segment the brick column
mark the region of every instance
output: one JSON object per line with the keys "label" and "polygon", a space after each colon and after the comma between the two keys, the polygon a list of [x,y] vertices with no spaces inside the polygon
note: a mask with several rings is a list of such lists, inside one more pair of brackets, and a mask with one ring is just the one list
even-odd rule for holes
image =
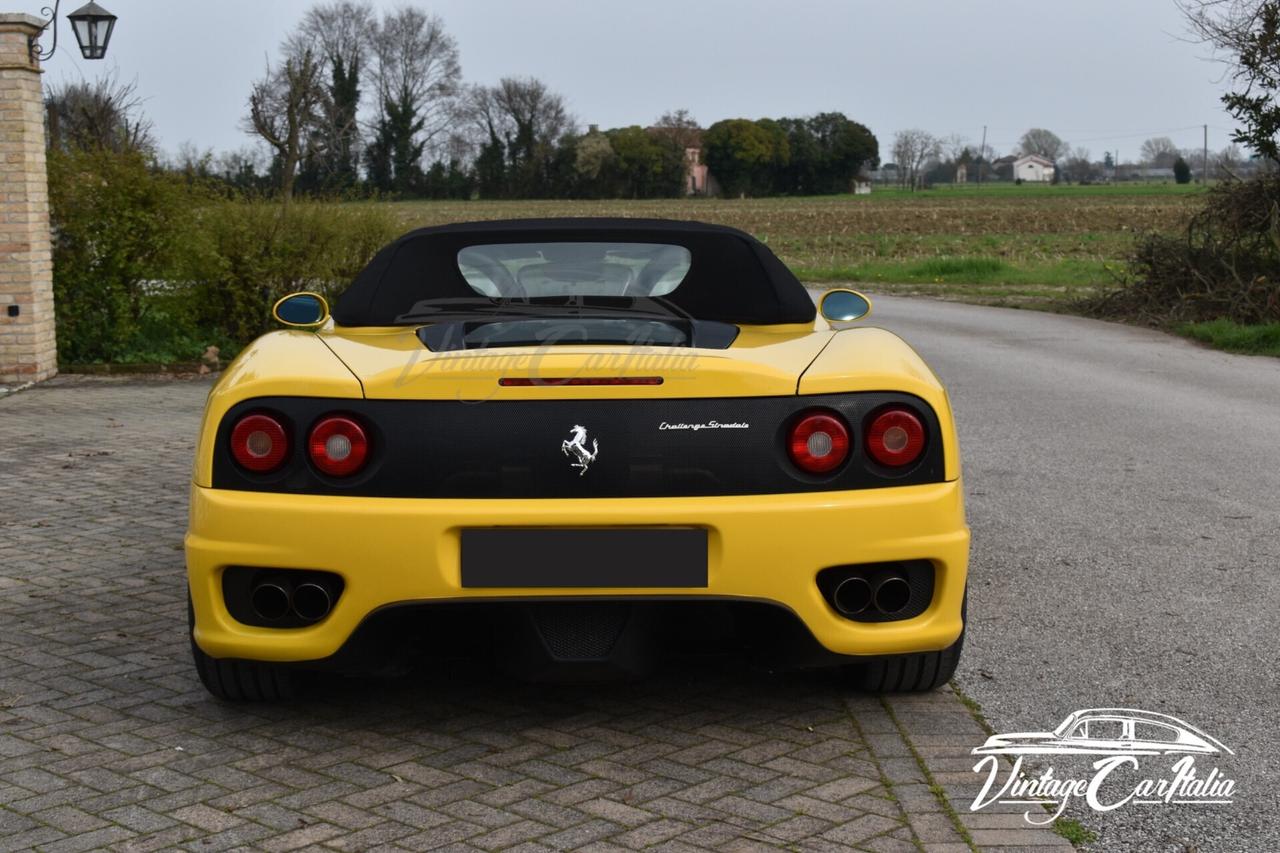
{"label": "brick column", "polygon": [[0,386],[47,379],[57,372],[51,254],[41,70],[28,51],[28,38],[38,33],[43,22],[29,14],[0,13]]}

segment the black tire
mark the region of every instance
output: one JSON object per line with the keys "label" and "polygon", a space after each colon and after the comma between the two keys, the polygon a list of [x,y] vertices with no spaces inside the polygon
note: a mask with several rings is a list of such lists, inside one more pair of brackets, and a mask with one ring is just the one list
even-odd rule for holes
{"label": "black tire", "polygon": [[967,625],[967,591],[962,608],[962,619],[965,624],[960,635],[952,645],[940,651],[888,656],[864,663],[846,665],[843,670],[846,681],[857,689],[875,693],[929,692],[949,682],[956,670],[961,656]]}
{"label": "black tire", "polygon": [[190,643],[196,670],[201,682],[209,693],[220,700],[238,702],[277,701],[290,698],[294,695],[292,673],[283,666],[264,662],[213,658],[203,652],[194,641],[194,611],[189,594],[188,599],[188,615]]}

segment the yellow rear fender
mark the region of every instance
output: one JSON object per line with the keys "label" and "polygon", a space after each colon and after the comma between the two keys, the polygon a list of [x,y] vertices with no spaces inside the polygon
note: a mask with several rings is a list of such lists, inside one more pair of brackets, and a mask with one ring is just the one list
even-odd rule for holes
{"label": "yellow rear fender", "polygon": [[960,477],[959,449],[954,419],[947,394],[937,377],[918,354],[897,335],[879,328],[854,328],[838,331],[801,377],[797,392],[802,395],[875,391],[900,391],[920,397],[934,409],[942,432],[945,461],[945,480],[952,481]]}
{"label": "yellow rear fender", "polygon": [[246,399],[274,395],[361,399],[363,394],[360,382],[317,334],[309,331],[281,330],[263,335],[248,346],[227,367],[208,395],[195,456],[193,479],[196,485],[211,487],[214,447],[219,424],[230,407]]}

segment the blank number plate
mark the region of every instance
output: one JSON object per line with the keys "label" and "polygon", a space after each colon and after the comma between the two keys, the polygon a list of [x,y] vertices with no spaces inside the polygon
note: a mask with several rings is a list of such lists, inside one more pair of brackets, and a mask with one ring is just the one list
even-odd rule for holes
{"label": "blank number plate", "polygon": [[598,528],[466,528],[461,532],[461,581],[464,588],[525,587],[707,587],[707,531],[701,527],[620,529]]}

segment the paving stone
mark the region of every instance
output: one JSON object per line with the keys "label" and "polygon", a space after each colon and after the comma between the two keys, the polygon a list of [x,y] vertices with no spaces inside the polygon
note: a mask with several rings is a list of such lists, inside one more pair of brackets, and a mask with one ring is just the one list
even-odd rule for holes
{"label": "paving stone", "polygon": [[[911,828],[943,836],[947,819],[883,702],[804,676],[774,676],[736,664],[688,662],[634,685],[548,689],[470,671],[388,682],[327,680],[298,701],[277,705],[223,705],[205,695],[188,658],[182,550],[193,447],[208,381],[61,378],[0,399],[0,807],[0,850],[380,850],[624,850],[899,849],[912,844]],[[936,760],[958,803],[973,796],[971,781],[961,774],[978,730],[953,693],[890,700],[925,761]],[[983,815],[970,824],[998,841],[1053,835],[1009,826],[1003,814]],[[895,799],[888,798],[882,773],[895,783]]]}

